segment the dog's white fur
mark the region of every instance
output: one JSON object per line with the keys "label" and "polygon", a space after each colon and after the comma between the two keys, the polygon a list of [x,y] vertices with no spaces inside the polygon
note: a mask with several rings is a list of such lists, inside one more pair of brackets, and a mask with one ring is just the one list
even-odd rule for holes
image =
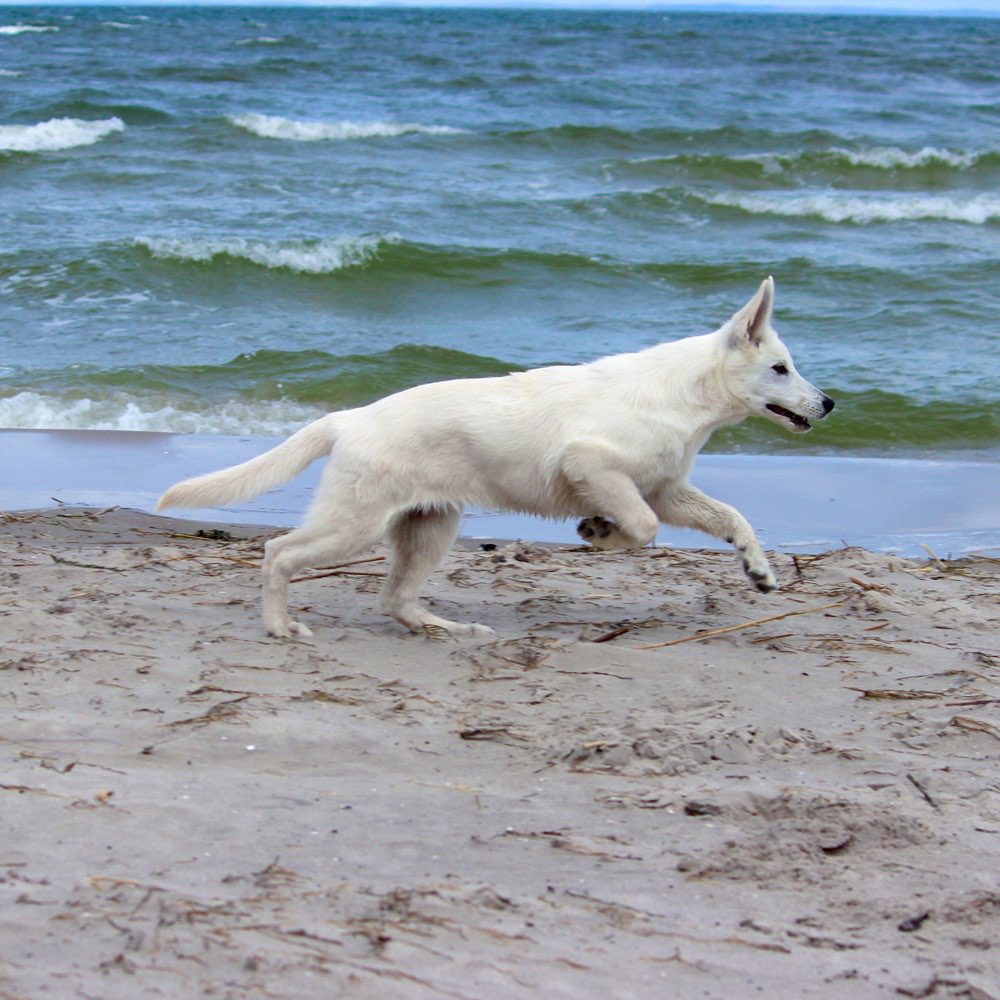
{"label": "dog's white fur", "polygon": [[332,413],[313,422],[270,451],[241,465],[181,482],[165,492],[157,507],[205,507],[248,499],[289,480],[322,455],[331,456],[304,525],[267,543],[263,568],[263,618],[272,636],[308,636],[310,630],[287,615],[287,588],[290,578],[304,567],[345,560],[388,535],[395,553],[381,598],[384,611],[414,632],[443,629],[455,634],[491,631],[484,626],[454,623],[439,617],[417,604],[417,590],[454,540],[466,504],[554,517],[584,517],[577,531],[599,548],[643,546],[653,540],[661,522],[700,530],[733,543],[751,580],[760,591],[774,590],[776,580],[748,522],[733,508],[706,495],[687,482],[694,458],[714,430],[756,413],[798,432],[828,413],[834,402],[797,374],[789,354],[771,326],[774,280],[768,277],[748,304],[715,332],[577,366],[553,366],[492,378],[451,380],[408,389],[360,408]]}

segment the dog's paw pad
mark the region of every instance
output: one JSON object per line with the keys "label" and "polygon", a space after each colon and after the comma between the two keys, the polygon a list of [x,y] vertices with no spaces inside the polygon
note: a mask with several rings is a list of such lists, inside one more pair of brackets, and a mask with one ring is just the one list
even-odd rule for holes
{"label": "dog's paw pad", "polygon": [[616,530],[614,523],[600,516],[593,516],[581,520],[577,527],[577,533],[583,539],[589,541],[608,539]]}
{"label": "dog's paw pad", "polygon": [[776,580],[769,568],[754,568],[745,563],[744,568],[747,576],[751,581],[759,592],[764,593],[769,593],[775,590],[777,586]]}

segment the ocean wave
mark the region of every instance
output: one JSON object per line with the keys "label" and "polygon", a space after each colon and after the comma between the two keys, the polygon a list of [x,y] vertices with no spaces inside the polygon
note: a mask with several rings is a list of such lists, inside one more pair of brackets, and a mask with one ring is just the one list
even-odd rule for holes
{"label": "ocean wave", "polygon": [[298,141],[338,141],[377,138],[390,138],[412,134],[442,135],[459,133],[463,130],[445,126],[436,126],[386,121],[352,121],[348,120],[327,122],[303,121],[255,113],[227,116],[230,123],[262,138]]}
{"label": "ocean wave", "polygon": [[599,148],[626,153],[633,151],[656,150],[654,156],[669,157],[671,152],[679,156],[690,155],[692,150],[699,150],[701,155],[737,155],[732,150],[761,150],[793,144],[803,149],[827,148],[845,141],[844,136],[824,130],[810,129],[791,133],[732,125],[704,129],[664,126],[630,128],[614,125],[564,123],[559,125],[495,132],[492,137],[520,145],[541,146],[547,149]]}
{"label": "ocean wave", "polygon": [[13,36],[26,33],[34,33],[55,32],[60,30],[55,26],[40,26],[32,25],[17,24],[13,25],[0,25],[0,36]]}
{"label": "ocean wave", "polygon": [[330,410],[362,405],[414,385],[452,378],[505,374],[517,367],[492,358],[429,345],[404,344],[377,353],[340,356],[317,350],[293,351],[263,350],[240,355],[220,365],[145,365],[134,368],[105,370],[78,365],[44,372],[0,374],[0,427],[19,428],[163,431],[175,433],[285,435]]}
{"label": "ocean wave", "polygon": [[835,146],[827,149],[814,149],[795,152],[771,152],[740,154],[733,158],[739,161],[759,163],[766,167],[795,170],[802,167],[841,168],[848,167],[892,171],[922,170],[928,168],[966,170],[975,166],[983,159],[991,158],[994,154],[975,152],[961,152],[930,146],[926,146],[914,152],[893,146],[873,146],[856,149]]}
{"label": "ocean wave", "polygon": [[212,404],[192,404],[160,403],[121,393],[106,397],[83,397],[68,399],[62,396],[30,391],[25,391],[0,400],[0,427],[18,429],[69,429],[147,431],[190,434],[222,434],[266,436],[286,436],[324,413],[323,409],[290,401],[250,401],[238,400]]}
{"label": "ocean wave", "polygon": [[725,192],[711,195],[693,194],[694,198],[715,206],[735,209],[753,215],[818,218],[828,222],[866,224],[914,221],[939,221],[983,225],[1000,219],[1000,196],[989,194],[963,195],[882,195],[870,195],[858,193],[740,193]]}
{"label": "ocean wave", "polygon": [[[962,170],[970,168],[991,155],[987,153],[959,152],[927,146],[917,151],[912,152],[896,147],[873,147],[857,150],[833,148],[826,155],[835,159],[842,159],[852,166],[867,167],[888,170],[906,170],[940,166]],[[817,154],[820,159],[824,154]]]}
{"label": "ocean wave", "polygon": [[33,125],[14,125],[0,126],[0,153],[26,153],[56,151],[94,144],[112,134],[125,130],[125,124],[119,117],[100,120],[86,120],[70,118],[53,119]]}
{"label": "ocean wave", "polygon": [[366,236],[281,242],[236,238],[160,238],[140,237],[135,240],[135,245],[146,250],[156,259],[205,264],[223,257],[246,262],[268,269],[287,270],[300,274],[319,275],[365,266],[377,256],[381,248],[395,241],[395,236]]}
{"label": "ocean wave", "polygon": [[522,281],[526,272],[548,272],[567,276],[575,272],[614,275],[652,271],[658,274],[663,265],[625,262],[603,256],[521,248],[408,242],[395,234],[376,234],[296,241],[270,241],[241,238],[165,238],[139,237],[132,244],[158,259],[218,268],[250,264],[275,272],[275,280],[283,274],[356,276],[363,270],[365,279],[376,285],[406,279],[433,279],[479,287],[485,280],[493,285]]}
{"label": "ocean wave", "polygon": [[300,47],[305,44],[304,40],[296,36],[288,35],[277,36],[265,35],[250,37],[237,40],[235,44],[241,47],[252,47],[256,46],[267,47],[283,46],[292,47]]}
{"label": "ocean wave", "polygon": [[965,172],[995,168],[1000,162],[1000,153],[990,151],[964,152],[928,146],[916,151],[890,146],[873,146],[860,149],[835,147],[787,152],[764,152],[736,153],[712,151],[636,157],[606,164],[604,169],[612,174],[653,178],[673,173],[695,175],[700,179],[716,177],[750,181],[780,178],[784,183],[787,175],[803,177],[825,177],[841,181],[856,175],[913,175],[917,181],[923,174],[933,178],[945,172]]}
{"label": "ocean wave", "polygon": [[[147,301],[165,277],[174,292],[189,280],[198,283],[244,274],[248,268],[261,269],[253,279],[256,290],[316,278],[364,283],[374,294],[397,283],[439,281],[453,288],[513,285],[526,280],[556,280],[577,275],[603,275],[612,280],[627,274],[665,276],[671,269],[660,262],[626,262],[605,256],[522,248],[410,242],[394,234],[373,234],[310,240],[284,241],[235,237],[178,237],[143,235],[137,238],[67,247],[61,253],[11,249],[0,253],[0,301],[7,295],[25,303],[65,296],[65,303]],[[187,271],[166,276],[149,270],[159,263]]]}

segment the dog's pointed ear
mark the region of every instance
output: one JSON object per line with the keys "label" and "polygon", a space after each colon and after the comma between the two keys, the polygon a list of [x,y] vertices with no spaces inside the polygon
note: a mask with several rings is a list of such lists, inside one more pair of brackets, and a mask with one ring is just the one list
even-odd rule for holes
{"label": "dog's pointed ear", "polygon": [[774,297],[774,278],[770,276],[763,281],[753,298],[740,310],[736,313],[731,321],[731,341],[734,346],[759,346],[770,330],[770,321],[773,309]]}

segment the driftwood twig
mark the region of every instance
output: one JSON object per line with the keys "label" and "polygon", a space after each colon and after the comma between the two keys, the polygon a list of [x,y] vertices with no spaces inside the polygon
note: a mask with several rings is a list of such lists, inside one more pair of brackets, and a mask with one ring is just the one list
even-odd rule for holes
{"label": "driftwood twig", "polygon": [[845,604],[850,598],[846,597],[834,602],[824,605],[792,610],[746,622],[719,628],[701,631],[693,635],[657,643],[640,645],[636,649],[647,650],[671,646],[683,643],[701,640],[775,621],[794,616],[821,612]]}

